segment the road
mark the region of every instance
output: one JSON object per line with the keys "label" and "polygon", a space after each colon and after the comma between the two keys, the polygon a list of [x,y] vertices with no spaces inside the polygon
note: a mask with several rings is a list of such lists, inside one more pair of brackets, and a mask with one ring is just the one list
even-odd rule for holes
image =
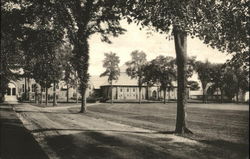
{"label": "road", "polygon": [[93,112],[90,111],[83,115],[73,111],[67,107],[45,108],[41,108],[26,104],[19,105],[15,105],[15,110],[26,128],[30,131],[50,158],[56,159],[60,158],[64,159],[77,158],[148,158],[177,159],[182,158],[188,159],[223,158],[227,159],[234,158],[243,158],[242,154],[221,148],[212,146],[201,142],[179,136],[166,132],[165,133],[137,127],[116,122],[104,119],[97,116],[93,116]]}

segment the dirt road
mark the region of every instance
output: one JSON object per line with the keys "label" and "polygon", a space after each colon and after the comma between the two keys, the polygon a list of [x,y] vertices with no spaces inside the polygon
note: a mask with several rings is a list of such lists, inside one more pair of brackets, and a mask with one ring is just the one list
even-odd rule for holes
{"label": "dirt road", "polygon": [[108,121],[104,119],[91,116],[93,112],[83,115],[76,112],[68,111],[68,107],[50,108],[40,108],[26,104],[21,105],[16,105],[15,110],[27,129],[30,130],[33,135],[50,158],[61,158],[65,159],[76,158],[126,158],[130,159],[135,158],[150,158],[175,159],[179,158],[188,159],[226,158],[241,158],[245,157],[240,154],[232,152],[229,150],[223,150],[218,147],[213,147],[209,145],[185,138],[171,134],[167,132],[164,133],[140,128],[122,124],[114,121]]}

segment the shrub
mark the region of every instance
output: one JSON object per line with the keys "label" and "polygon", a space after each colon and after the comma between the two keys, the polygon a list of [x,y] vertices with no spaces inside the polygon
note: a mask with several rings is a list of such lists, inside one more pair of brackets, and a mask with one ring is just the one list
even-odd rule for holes
{"label": "shrub", "polygon": [[96,103],[97,99],[94,97],[89,97],[85,100],[87,100],[87,103]]}

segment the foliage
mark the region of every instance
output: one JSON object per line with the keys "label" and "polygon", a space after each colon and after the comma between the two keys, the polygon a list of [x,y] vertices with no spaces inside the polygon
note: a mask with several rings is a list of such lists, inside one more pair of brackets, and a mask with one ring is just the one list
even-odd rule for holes
{"label": "foliage", "polygon": [[33,76],[36,81],[37,82],[43,87],[47,88],[51,87],[51,83],[58,82],[61,77],[62,73],[61,61],[60,59],[61,55],[59,54],[62,53],[58,51],[58,44],[60,47],[60,40],[57,41],[54,36],[53,31],[49,30],[40,30],[36,31],[39,32],[31,39],[36,40],[32,43],[32,47],[30,48],[36,56],[37,57],[32,59],[36,61],[35,62],[33,69]]}
{"label": "foliage", "polygon": [[173,81],[176,80],[176,67],[174,58],[172,57],[167,56],[165,57],[161,55],[160,55],[150,62],[149,66],[151,74],[152,81],[155,83],[160,83],[161,87],[162,90],[166,90],[168,88],[173,88]]}
{"label": "foliage", "polygon": [[195,68],[197,73],[198,73],[198,77],[201,82],[203,90],[204,89],[206,89],[207,85],[211,80],[212,66],[212,64],[208,61],[204,62],[198,61],[197,60]]}
{"label": "foliage", "polygon": [[153,83],[159,83],[160,85],[160,89],[164,91],[164,104],[166,101],[166,92],[168,88],[168,92],[169,91],[173,89],[173,81],[177,80],[176,79],[176,67],[174,58],[169,56],[165,57],[161,55],[157,57],[148,64],[146,68],[145,66],[145,71],[149,73],[146,74],[146,79],[148,79]]}
{"label": "foliage", "polygon": [[2,101],[2,99],[5,93],[8,86],[9,81],[11,80],[15,80],[19,78],[19,74],[18,70],[22,67],[23,59],[23,53],[20,49],[21,40],[22,34],[23,31],[22,26],[25,22],[24,16],[23,18],[22,16],[23,12],[19,9],[15,8],[11,5],[11,1],[9,1],[5,0],[1,1],[1,46],[0,67],[0,101]]}
{"label": "foliage", "polygon": [[226,50],[227,52],[241,54],[248,50],[248,41],[249,39],[247,30],[248,30],[247,22],[248,16],[248,9],[249,1],[236,1],[232,0],[224,1],[218,1],[214,0],[206,1],[202,1],[198,0],[190,1],[153,0],[147,1],[121,0],[120,4],[128,7],[123,10],[123,14],[127,16],[128,22],[136,21],[143,26],[147,26],[157,30],[161,33],[167,33],[172,31],[173,26],[177,27],[181,30],[187,32],[188,35],[200,38],[204,43],[217,48],[222,51]]}
{"label": "foliage", "polygon": [[114,80],[118,80],[118,78],[120,74],[119,63],[120,62],[119,57],[115,54],[117,53],[105,53],[105,59],[103,61],[103,67],[106,68],[105,72],[103,72],[100,76],[100,77],[104,76],[108,76],[108,80],[110,83]]}
{"label": "foliage", "polygon": [[145,80],[142,79],[145,77],[144,72],[143,70],[147,63],[146,56],[147,55],[143,52],[142,51],[140,52],[137,50],[136,50],[131,53],[131,61],[126,62],[127,67],[126,71],[128,75],[129,76],[133,79],[134,78],[138,80],[139,94],[139,103],[141,103],[141,91],[142,85]]}
{"label": "foliage", "polygon": [[127,73],[132,79],[135,78],[137,79],[138,77],[138,85],[142,85],[143,72],[143,68],[146,64],[147,62],[146,58],[146,54],[143,52],[142,51],[140,52],[136,50],[131,53],[131,59],[132,57],[131,61],[126,62],[126,64],[128,67],[126,70]]}

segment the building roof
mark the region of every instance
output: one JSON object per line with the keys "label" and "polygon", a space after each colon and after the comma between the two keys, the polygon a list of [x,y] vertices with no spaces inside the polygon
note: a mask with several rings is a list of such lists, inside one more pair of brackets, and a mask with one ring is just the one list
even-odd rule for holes
{"label": "building roof", "polygon": [[[127,75],[126,70],[127,66],[125,64],[120,67],[120,77],[119,75],[118,80],[114,81],[113,80],[113,85],[116,86],[138,86],[138,80],[134,78],[135,79],[131,79],[131,77]],[[108,77],[106,76],[102,77],[96,76],[91,76],[90,78],[90,82],[94,87],[94,89],[100,89],[101,86],[107,86],[111,84],[108,81]],[[175,87],[177,87],[177,83],[175,80],[173,83],[174,88]]]}
{"label": "building roof", "polygon": [[[118,80],[114,81],[113,80],[113,85],[116,86],[137,86],[138,84],[138,83],[137,79],[130,79],[132,78],[128,76],[125,72],[121,72],[119,78],[118,76]],[[91,84],[93,85],[95,89],[99,89],[101,85],[102,86],[106,86],[111,84],[108,81],[108,77],[106,76],[102,77],[96,76],[91,76],[90,79]]]}

